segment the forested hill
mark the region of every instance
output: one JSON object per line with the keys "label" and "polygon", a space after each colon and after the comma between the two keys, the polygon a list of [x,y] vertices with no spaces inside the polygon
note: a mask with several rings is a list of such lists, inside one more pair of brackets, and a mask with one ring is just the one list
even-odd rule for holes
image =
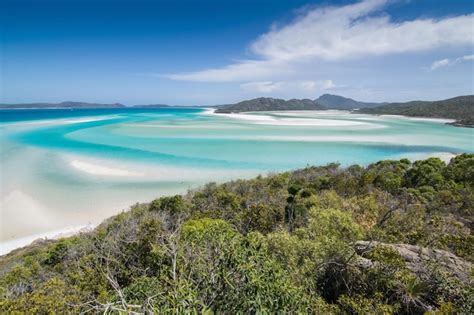
{"label": "forested hill", "polygon": [[218,107],[215,113],[235,113],[239,112],[260,111],[272,111],[295,110],[324,110],[328,108],[312,100],[308,99],[295,99],[287,100],[271,98],[266,98],[262,97],[254,99],[244,101],[231,105],[226,105]]}
{"label": "forested hill", "polygon": [[329,94],[325,94],[314,100],[308,99],[294,99],[288,100],[269,98],[264,98],[264,97],[243,101],[235,104],[215,106],[217,109],[216,113],[232,113],[252,111],[270,111],[293,110],[324,110],[328,109],[349,110],[360,108],[380,106],[385,103],[370,103],[357,101],[350,98]]}
{"label": "forested hill", "polygon": [[211,184],[182,196],[163,197],[148,204],[137,204],[128,211],[108,219],[93,231],[56,241],[42,241],[0,258],[0,313],[44,314],[49,313],[198,313],[383,314],[474,314],[474,287],[472,267],[474,260],[474,239],[472,235],[474,200],[474,154],[463,154],[451,160],[448,165],[436,158],[411,163],[407,160],[377,162],[365,168],[356,165],[344,169],[332,164],[322,167],[314,167],[248,180],[239,180],[219,185]]}
{"label": "forested hill", "polygon": [[456,119],[454,125],[472,127],[474,127],[474,95],[467,95],[439,101],[415,101],[404,103],[393,103],[373,108],[364,108],[357,111],[358,113],[377,114],[405,115],[406,116],[439,118]]}
{"label": "forested hill", "polygon": [[331,94],[324,94],[315,100],[315,102],[325,106],[330,109],[349,110],[360,108],[373,107],[384,105],[386,103],[375,103],[363,102],[357,101],[353,99]]}
{"label": "forested hill", "polygon": [[229,105],[214,106],[217,108],[216,113],[232,113],[258,111],[310,110],[342,109],[343,110],[355,110],[355,113],[378,114],[403,115],[417,117],[440,118],[452,119],[456,120],[453,125],[459,126],[474,127],[474,95],[462,96],[440,101],[414,101],[403,103],[374,103],[360,102],[352,99],[330,94],[324,94],[315,100],[305,99],[295,99],[287,100],[262,97]]}
{"label": "forested hill", "polygon": [[123,108],[127,106],[119,103],[108,104],[96,103],[76,102],[68,101],[58,103],[36,103],[14,104],[0,104],[0,109],[24,109],[47,108]]}

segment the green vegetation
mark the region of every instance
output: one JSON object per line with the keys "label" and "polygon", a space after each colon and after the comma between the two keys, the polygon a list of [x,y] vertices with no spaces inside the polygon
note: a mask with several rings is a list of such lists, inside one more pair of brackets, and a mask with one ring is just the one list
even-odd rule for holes
{"label": "green vegetation", "polygon": [[355,113],[399,115],[418,117],[439,118],[453,119],[456,121],[450,125],[468,127],[474,127],[474,95],[461,96],[445,100],[431,102],[427,101],[415,101],[403,103],[368,103],[356,101],[352,99],[330,94],[324,94],[315,100],[305,99],[292,99],[287,101],[282,99],[266,98],[259,98],[240,102],[236,104],[217,106],[216,113],[232,113],[258,111],[274,111],[297,110],[320,110],[333,109],[352,110],[357,109]]}
{"label": "green vegetation", "polygon": [[373,108],[364,108],[357,111],[357,113],[378,114],[403,115],[407,116],[420,117],[444,118],[457,120],[450,124],[457,126],[474,127],[474,95],[469,95],[467,96],[461,96],[445,100],[432,102],[424,101],[415,101],[404,103],[393,103]]}
{"label": "green vegetation", "polygon": [[473,274],[474,240],[472,233],[474,210],[474,154],[462,154],[447,165],[436,157],[412,163],[407,160],[378,162],[365,168],[356,165],[343,169],[336,164],[314,167],[247,180],[238,180],[218,185],[212,183],[188,194],[160,198],[149,204],[137,204],[129,211],[110,218],[91,232],[56,241],[37,243],[0,258],[0,313],[77,313],[81,312],[108,313],[231,313],[402,314],[472,314],[474,310]]}
{"label": "green vegetation", "polygon": [[296,110],[323,110],[328,109],[324,106],[319,104],[315,101],[308,99],[295,99],[287,100],[261,97],[255,99],[243,101],[232,105],[219,106],[215,113],[236,113],[240,112],[261,111],[273,111]]}
{"label": "green vegetation", "polygon": [[349,110],[361,108],[374,107],[383,105],[386,103],[375,103],[363,102],[357,101],[353,99],[331,94],[324,94],[314,101],[330,109]]}
{"label": "green vegetation", "polygon": [[287,100],[262,97],[250,100],[246,100],[235,104],[216,106],[218,108],[215,113],[231,113],[255,111],[273,111],[296,110],[323,110],[330,109],[349,110],[359,108],[379,106],[384,103],[368,103],[356,101],[352,99],[330,94],[324,94],[315,100],[305,99],[295,99]]}

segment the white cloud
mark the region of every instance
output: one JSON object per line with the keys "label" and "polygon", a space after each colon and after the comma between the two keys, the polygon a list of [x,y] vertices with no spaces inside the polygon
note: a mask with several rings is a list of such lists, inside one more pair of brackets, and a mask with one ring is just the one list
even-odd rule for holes
{"label": "white cloud", "polygon": [[393,23],[387,15],[373,15],[388,1],[382,0],[371,0],[341,7],[331,7],[309,11],[308,13],[291,24],[263,35],[250,47],[258,55],[271,59],[288,60],[297,59],[303,57],[315,57],[328,60],[332,60],[364,56],[427,50],[446,45],[458,45],[474,43],[472,29],[473,15],[460,16],[437,20],[429,19],[421,19],[399,23]]}
{"label": "white cloud", "polygon": [[325,90],[335,88],[337,87],[332,80],[326,80],[322,82],[322,89]]}
{"label": "white cloud", "polygon": [[432,70],[434,70],[438,68],[443,67],[450,65],[452,61],[451,60],[446,58],[447,59],[436,60],[438,61],[433,62],[430,68]]}
{"label": "white cloud", "polygon": [[251,82],[245,83],[240,85],[241,89],[247,92],[269,93],[271,93],[281,88],[283,82],[261,81],[259,82]]}
{"label": "white cloud", "polygon": [[467,61],[468,60],[474,60],[474,55],[465,55],[467,56],[463,56],[462,59],[463,60]]}
{"label": "white cloud", "polygon": [[442,67],[451,66],[464,61],[470,61],[474,60],[474,55],[467,55],[453,59],[451,59],[447,58],[435,61],[431,64],[430,69],[432,71]]}
{"label": "white cloud", "polygon": [[250,46],[250,51],[256,56],[256,60],[246,60],[228,65],[224,67],[193,72],[167,75],[168,78],[175,80],[215,82],[244,81],[265,81],[280,77],[297,74],[303,62],[309,65],[315,70],[314,61],[329,61],[333,62],[338,60],[360,58],[368,56],[423,51],[449,46],[465,46],[474,44],[472,29],[474,14],[436,19],[419,19],[401,22],[393,22],[388,15],[380,11],[391,1],[387,0],[366,0],[353,4],[339,7],[329,6],[310,9],[286,26],[274,28],[254,41]]}
{"label": "white cloud", "polygon": [[247,60],[239,62],[220,68],[187,73],[182,73],[167,75],[166,77],[175,80],[205,82],[219,82],[246,81],[258,80],[278,75],[284,75],[290,73],[290,69],[285,62],[277,60]]}
{"label": "white cloud", "polygon": [[245,92],[251,93],[272,94],[276,93],[282,95],[302,95],[310,97],[314,97],[316,92],[321,92],[325,90],[332,89],[337,87],[332,80],[315,81],[309,80],[297,80],[295,81],[260,81],[244,83],[240,85],[241,90]]}

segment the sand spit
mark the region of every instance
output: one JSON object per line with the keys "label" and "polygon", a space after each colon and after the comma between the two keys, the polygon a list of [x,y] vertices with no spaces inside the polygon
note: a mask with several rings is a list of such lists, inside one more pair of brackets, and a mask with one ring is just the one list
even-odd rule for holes
{"label": "sand spit", "polygon": [[136,177],[140,177],[145,175],[142,173],[136,172],[123,169],[114,168],[90,163],[79,160],[72,160],[70,163],[71,166],[76,169],[92,175],[109,176],[117,176]]}

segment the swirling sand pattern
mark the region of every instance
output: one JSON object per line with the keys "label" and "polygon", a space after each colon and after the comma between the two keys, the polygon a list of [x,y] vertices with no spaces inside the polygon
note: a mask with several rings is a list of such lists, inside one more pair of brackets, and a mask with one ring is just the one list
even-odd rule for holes
{"label": "swirling sand pattern", "polygon": [[210,110],[191,108],[164,108],[158,109],[35,110],[20,110],[0,111],[0,130],[2,174],[1,189],[1,230],[2,252],[26,243],[39,235],[51,235],[47,232],[94,224],[138,201],[148,201],[160,195],[182,192],[207,182],[249,177],[257,174],[303,167],[308,164],[320,165],[336,161],[344,165],[356,163],[367,164],[378,160],[406,157],[414,159],[430,156],[439,156],[448,160],[454,154],[473,151],[473,129],[451,127],[438,120],[415,120],[399,117],[356,115],[339,111],[307,112],[250,113],[235,115],[216,115]]}

